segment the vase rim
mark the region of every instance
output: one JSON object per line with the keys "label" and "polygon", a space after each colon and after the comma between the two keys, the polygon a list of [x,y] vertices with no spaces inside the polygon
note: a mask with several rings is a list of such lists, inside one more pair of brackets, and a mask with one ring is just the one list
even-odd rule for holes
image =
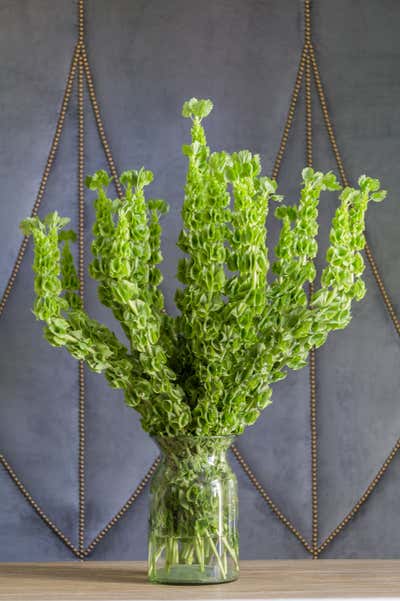
{"label": "vase rim", "polygon": [[154,435],[153,438],[157,440],[189,440],[220,440],[235,439],[235,434],[217,435],[197,435],[183,434],[181,435],[168,436],[164,435]]}

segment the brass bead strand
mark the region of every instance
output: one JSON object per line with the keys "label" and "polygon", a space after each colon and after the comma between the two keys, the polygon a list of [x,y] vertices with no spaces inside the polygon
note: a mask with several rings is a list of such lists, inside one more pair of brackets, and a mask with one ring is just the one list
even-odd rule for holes
{"label": "brass bead strand", "polygon": [[312,43],[312,39],[311,34],[312,30],[311,23],[311,0],[304,0],[304,43],[306,47],[310,47]]}
{"label": "brass bead strand", "polygon": [[276,180],[280,171],[282,162],[285,152],[290,132],[293,122],[304,75],[306,52],[305,48],[303,48],[301,55],[293,91],[292,92],[290,103],[287,116],[278,151],[275,160],[272,172],[272,178]]}
{"label": "brass bead strand", "polygon": [[[78,236],[79,274],[80,294],[82,302],[82,306],[84,306],[85,277],[85,251],[84,247],[85,235],[85,202],[84,179],[84,77],[84,73],[82,57],[80,54],[78,73],[78,101],[77,105],[78,113]],[[78,366],[79,400],[79,416],[78,420],[79,438],[79,527],[78,533],[79,543],[79,550],[83,558],[84,548],[85,520],[85,370],[83,361],[79,361]],[[79,1],[80,15],[83,19],[83,2]],[[80,29],[83,33],[83,24]]]}
{"label": "brass bead strand", "polygon": [[388,456],[375,476],[357,502],[349,513],[344,518],[336,528],[331,532],[320,546],[317,552],[322,553],[326,548],[352,519],[357,513],[370,496],[375,489],[377,485],[384,475],[400,449],[400,437]]}
{"label": "brass bead strand", "polygon": [[[313,559],[318,559],[318,450],[317,427],[317,400],[316,377],[316,355],[315,348],[311,348],[309,355],[309,374],[310,396],[310,427],[311,449],[311,489],[312,505],[311,509],[312,529],[312,547]],[[305,81],[305,99],[306,111],[305,115],[306,143],[306,163],[308,167],[313,167],[313,138],[312,105],[311,78],[312,71],[310,54],[312,46],[311,27],[311,0],[305,0],[304,5],[304,46],[306,50]],[[309,296],[310,300],[314,290],[313,282],[309,282]]]}
{"label": "brass bead strand", "polygon": [[123,194],[121,185],[119,181],[118,174],[108,141],[107,140],[96,95],[92,76],[87,56],[86,49],[82,46],[82,57],[89,94],[99,135],[114,183],[118,197],[122,200]]}
{"label": "brass bead strand", "polygon": [[[313,559],[318,559],[318,471],[318,449],[317,426],[317,421],[316,406],[317,402],[316,379],[316,356],[315,349],[311,348],[309,355],[309,372],[310,394],[310,418],[311,440],[311,489],[312,503],[312,532],[313,554]],[[313,288],[311,284],[310,293],[312,294]]]}
{"label": "brass bead strand", "polygon": [[77,0],[78,22],[78,43],[81,47],[84,43],[84,37],[85,31],[84,27],[85,23],[84,4],[84,0]]}
{"label": "brass bead strand", "polygon": [[5,455],[0,455],[0,462],[5,470],[19,490],[32,507],[42,520],[60,539],[74,554],[75,556],[79,557],[79,550],[75,547],[67,536],[62,533],[62,532],[45,513],[27,490],[21,481],[17,476],[13,469],[4,456]]}
{"label": "brass bead strand", "polygon": [[312,143],[313,139],[312,116],[312,105],[311,82],[311,63],[309,53],[309,49],[307,48],[306,58],[305,73],[305,92],[306,114],[306,163],[308,167],[313,167],[313,148]]}
{"label": "brass bead strand", "polygon": [[374,256],[367,240],[365,247],[365,253],[371,269],[373,275],[376,281],[386,307],[392,322],[398,335],[400,336],[400,322],[397,316],[392,303],[381,276]]}
{"label": "brass bead strand", "polygon": [[161,458],[157,457],[135,490],[123,506],[113,517],[87,547],[84,552],[84,557],[87,557],[94,549],[97,545],[118,521],[125,515],[128,510],[143,492],[159,464]]}
{"label": "brass bead strand", "polygon": [[317,93],[319,99],[328,136],[339,172],[340,178],[344,186],[348,186],[349,184],[345,171],[342,159],[338,147],[334,133],[328,110],[324,91],[314,50],[312,46],[310,46],[309,52],[311,63],[313,70]]}
{"label": "brass bead strand", "polygon": [[300,532],[283,513],[273,501],[262,485],[256,477],[248,464],[243,457],[236,445],[232,444],[231,448],[232,452],[253,486],[267,503],[272,511],[279,519],[292,533],[303,545],[308,552],[312,555],[313,550],[307,541]]}

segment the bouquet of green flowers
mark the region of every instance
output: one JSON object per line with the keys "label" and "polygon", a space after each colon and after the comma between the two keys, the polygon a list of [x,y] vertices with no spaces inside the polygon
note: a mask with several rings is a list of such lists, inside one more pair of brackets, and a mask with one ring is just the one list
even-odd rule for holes
{"label": "bouquet of green flowers", "polygon": [[[125,198],[113,200],[107,192],[111,179],[103,170],[86,179],[87,187],[96,192],[90,276],[98,281],[99,298],[121,324],[129,345],[122,343],[112,331],[92,318],[82,309],[77,272],[70,246],[77,234],[65,228],[69,220],[54,212],[41,221],[37,216],[22,221],[23,234],[34,236],[35,316],[46,323],[44,334],[51,345],[66,348],[76,359],[85,361],[90,369],[103,373],[111,386],[124,390],[126,403],[140,414],[143,428],[155,437],[201,437],[237,435],[254,422],[271,401],[271,385],[286,376],[287,370],[305,367],[310,349],[322,346],[330,331],[343,328],[350,322],[352,300],[361,300],[366,290],[362,279],[365,217],[369,201],[379,202],[385,197],[378,180],[361,175],[357,188],[344,187],[331,227],[330,242],[318,289],[308,298],[306,285],[316,279],[314,260],[317,254],[318,204],[322,190],[340,191],[335,174],[304,169],[298,206],[285,205],[276,193],[277,182],[261,174],[260,158],[246,150],[235,153],[209,151],[201,121],[212,111],[212,101],[192,99],[184,103],[182,116],[192,119],[191,143],[182,147],[189,162],[182,213],[183,227],[177,242],[184,255],[178,266],[178,278],[183,285],[176,290],[177,318],[165,313],[161,286],[160,217],[168,208],[161,199],[146,199],[144,190],[154,177],[147,169],[127,171],[120,176]],[[199,545],[198,531],[213,535],[213,522],[209,517],[199,531],[190,502],[183,506],[186,541],[194,540],[186,555]],[[266,218],[271,202],[279,202],[274,215],[282,223],[271,270],[268,256]],[[172,515],[180,501],[178,493],[170,499]],[[193,476],[187,475],[187,488],[193,485]]]}

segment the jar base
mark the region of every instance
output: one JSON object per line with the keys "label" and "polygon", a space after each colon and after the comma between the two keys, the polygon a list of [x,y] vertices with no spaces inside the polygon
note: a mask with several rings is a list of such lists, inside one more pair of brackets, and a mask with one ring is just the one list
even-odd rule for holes
{"label": "jar base", "polygon": [[169,569],[165,568],[158,568],[155,574],[150,574],[149,579],[151,583],[165,584],[184,585],[188,584],[193,585],[221,584],[237,580],[239,576],[238,572],[233,570],[229,572],[222,578],[220,571],[212,567],[205,567],[201,570],[201,566],[196,564],[186,565],[181,565],[171,566]]}

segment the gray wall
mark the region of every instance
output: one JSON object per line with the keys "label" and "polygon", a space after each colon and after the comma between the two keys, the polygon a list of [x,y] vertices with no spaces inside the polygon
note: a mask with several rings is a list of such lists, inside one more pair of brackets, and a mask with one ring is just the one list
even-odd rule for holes
{"label": "gray wall", "polygon": [[[248,147],[261,154],[266,172],[270,173],[286,114],[302,43],[302,2],[298,0],[113,0],[87,0],[87,46],[105,125],[119,169],[145,165],[157,174],[151,191],[169,200],[172,210],[165,220],[164,257],[165,290],[168,306],[172,307],[180,211],[185,164],[179,148],[188,137],[187,124],[180,117],[181,103],[190,96],[212,97],[216,108],[207,125],[210,145],[231,150]],[[370,241],[396,309],[400,311],[398,172],[400,133],[400,4],[395,0],[314,0],[314,37],[340,146],[351,179],[364,172],[381,178],[390,195],[384,205],[372,206],[368,220]],[[320,538],[321,542],[353,506],[385,460],[400,433],[400,352],[398,339],[370,272],[367,268],[368,297],[354,308],[354,319],[347,331],[333,334],[317,356],[318,485]],[[23,485],[47,516],[78,548],[78,373],[76,364],[64,351],[51,349],[42,339],[41,326],[32,317],[32,253],[29,247],[0,323],[0,449]],[[0,287],[5,287],[21,241],[17,223],[31,211],[52,137],[76,36],[75,3],[58,0],[0,0],[1,111],[0,116]],[[101,376],[86,373],[85,545],[89,544],[129,497],[157,454],[154,444],[140,429],[135,413],[124,407],[120,394],[107,388]],[[237,444],[265,489],[307,540],[311,540],[311,485],[308,369],[304,369],[276,386],[273,405]],[[355,518],[327,548],[321,557],[400,557],[400,522],[398,515],[400,460],[396,456],[381,482]],[[74,555],[36,512],[0,463],[0,561],[75,560]],[[303,546],[275,516],[232,457],[240,482],[241,518],[241,549],[243,558],[310,558]],[[75,91],[57,159],[39,214],[56,209],[77,221],[76,176],[77,121]],[[146,490],[95,548],[90,560],[145,558],[147,495]],[[304,111],[302,97],[279,186],[293,198],[304,161]],[[106,166],[86,97],[86,172]],[[334,168],[315,95],[315,163],[320,169]],[[110,320],[97,302],[94,287],[87,281],[87,307],[93,315]],[[332,195],[323,200],[321,211],[322,238],[336,202]],[[86,222],[89,243],[91,209],[88,202]],[[271,222],[271,240],[277,235]]]}

